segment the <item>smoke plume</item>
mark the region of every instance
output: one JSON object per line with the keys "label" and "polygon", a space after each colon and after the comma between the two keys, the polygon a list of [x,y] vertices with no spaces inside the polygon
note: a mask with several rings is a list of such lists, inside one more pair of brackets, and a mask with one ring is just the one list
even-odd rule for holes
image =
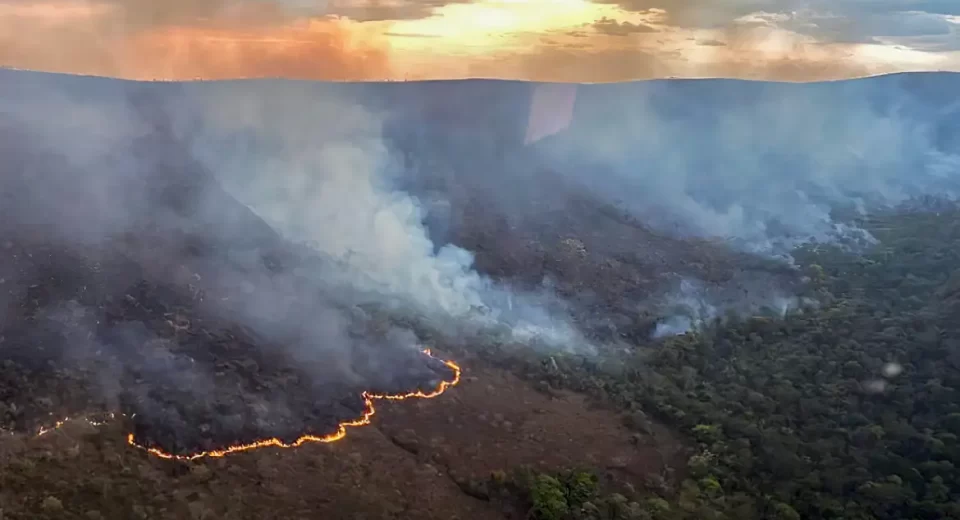
{"label": "smoke plume", "polygon": [[550,298],[545,294],[520,294],[475,272],[471,252],[451,244],[434,244],[423,223],[428,214],[418,198],[397,188],[404,174],[398,158],[388,146],[383,135],[384,116],[331,86],[269,81],[254,83],[227,83],[190,89],[178,103],[191,109],[179,112],[180,135],[191,144],[191,152],[219,179],[226,189],[292,242],[305,244],[327,260],[323,269],[304,273],[339,294],[350,293],[351,303],[384,306],[393,312],[429,319],[439,328],[496,335],[505,341],[538,341],[554,348],[575,349],[588,348],[573,328],[539,303]]}
{"label": "smoke plume", "polygon": [[[425,211],[417,199],[394,186],[397,161],[383,141],[381,115],[330,87],[288,82],[170,85],[11,72],[0,97],[0,130],[6,162],[0,187],[3,236],[8,250],[0,274],[5,288],[3,330],[8,345],[41,344],[46,348],[7,355],[29,366],[71,366],[85,391],[72,392],[75,401],[53,404],[50,398],[34,399],[26,389],[20,398],[59,410],[116,409],[134,414],[137,438],[173,451],[205,449],[272,436],[288,441],[303,433],[325,434],[363,410],[360,390],[388,393],[435,386],[448,370],[422,357],[421,330],[478,341],[510,342],[573,350],[587,348],[575,329],[541,304],[548,294],[519,294],[475,272],[469,251],[450,245],[435,245],[423,227]],[[19,412],[12,425],[29,426],[31,419]]]}
{"label": "smoke plume", "polygon": [[[730,81],[690,82],[655,82],[601,87],[579,85],[575,113],[565,130],[532,145],[533,162],[551,168],[585,190],[629,212],[639,220],[671,236],[712,240],[739,250],[792,262],[791,250],[812,240],[857,248],[877,242],[857,221],[873,213],[931,195],[955,200],[960,192],[960,142],[952,115],[957,109],[947,92],[957,85],[957,75],[923,75],[915,77],[894,76],[840,83],[803,86]],[[661,316],[654,337],[684,332],[730,313],[753,313],[765,308],[792,308],[801,304],[774,280],[763,281],[756,272],[714,288],[689,277],[667,293],[666,301],[654,311]],[[734,298],[720,295],[734,287]]]}
{"label": "smoke plume", "polygon": [[[915,196],[934,195],[956,198],[960,190],[960,147],[946,140],[955,130],[943,108],[908,91],[893,76],[872,80],[802,86],[720,81],[695,84],[651,83],[613,86],[604,92],[605,100],[581,85],[577,113],[569,131],[545,141],[538,151],[542,160],[583,185],[660,228],[681,235],[724,239],[742,249],[767,254],[785,254],[800,242],[845,239],[868,243],[872,238],[848,220],[835,217],[838,209],[861,215],[877,209],[897,205]],[[956,76],[928,77],[944,89],[956,83]]]}

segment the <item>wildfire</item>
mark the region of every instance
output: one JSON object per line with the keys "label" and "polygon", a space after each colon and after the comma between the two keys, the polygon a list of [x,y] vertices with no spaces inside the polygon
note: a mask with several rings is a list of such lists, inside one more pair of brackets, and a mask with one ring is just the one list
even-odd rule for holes
{"label": "wildfire", "polygon": [[[453,371],[454,375],[452,379],[442,381],[433,391],[426,393],[420,390],[401,394],[378,394],[363,392],[365,407],[363,414],[357,419],[340,423],[335,432],[324,436],[304,435],[290,443],[285,443],[277,438],[262,439],[251,443],[232,446],[217,450],[205,451],[187,455],[172,454],[155,447],[147,447],[138,443],[133,433],[127,434],[127,444],[164,459],[189,461],[207,457],[217,458],[236,453],[267,447],[294,448],[310,442],[330,443],[343,439],[347,433],[347,428],[368,425],[375,413],[374,400],[402,400],[414,398],[431,399],[443,394],[447,389],[458,384],[461,378],[461,368],[453,361],[437,359],[428,348],[423,353],[432,359],[438,360]],[[42,435],[59,428],[72,419],[67,418],[57,422],[54,426],[40,429],[37,435]],[[100,425],[104,422],[85,419],[91,425]]]}
{"label": "wildfire", "polygon": [[[57,421],[51,426],[47,427],[40,427],[37,432],[36,436],[39,437],[56,430],[60,428],[69,422],[79,420],[76,418],[72,418],[68,417]],[[107,420],[92,419],[88,417],[84,417],[79,419],[92,426],[100,426],[106,424]],[[117,414],[111,413],[106,416],[110,419],[115,418]]]}

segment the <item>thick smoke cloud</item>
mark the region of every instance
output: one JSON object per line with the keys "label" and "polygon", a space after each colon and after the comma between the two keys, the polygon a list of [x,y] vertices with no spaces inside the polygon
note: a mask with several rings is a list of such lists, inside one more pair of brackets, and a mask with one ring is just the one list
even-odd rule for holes
{"label": "thick smoke cloud", "polygon": [[956,197],[960,192],[960,149],[945,140],[954,129],[944,108],[904,93],[892,95],[898,102],[880,101],[878,94],[900,91],[894,77],[872,83],[861,82],[801,88],[717,81],[708,93],[698,85],[674,85],[675,91],[685,91],[682,99],[668,91],[664,82],[617,87],[621,92],[602,101],[582,86],[572,129],[544,142],[537,153],[556,169],[662,229],[682,235],[725,239],[742,249],[769,254],[784,254],[797,244],[808,240],[829,241],[842,237],[869,242],[870,237],[845,220],[835,218],[836,210],[845,209],[863,213],[925,195]]}
{"label": "thick smoke cloud", "polygon": [[0,132],[3,136],[2,235],[13,243],[0,267],[3,289],[1,325],[10,345],[45,344],[44,352],[20,351],[24,363],[51,357],[82,373],[87,390],[57,409],[86,410],[90,402],[107,410],[135,410],[137,436],[166,447],[210,448],[225,439],[250,440],[276,434],[288,440],[312,428],[323,434],[361,410],[360,389],[390,392],[437,385],[444,369],[422,359],[424,333],[469,342],[492,341],[585,352],[588,346],[560,312],[546,309],[556,302],[547,294],[519,294],[476,273],[468,250],[432,242],[422,224],[427,212],[417,199],[395,187],[398,164],[382,137],[382,117],[332,86],[277,82],[180,86],[9,72],[0,89]]}
{"label": "thick smoke cloud", "polygon": [[501,339],[526,342],[536,339],[555,348],[576,349],[587,347],[572,327],[546,310],[542,303],[553,300],[546,294],[518,294],[474,271],[472,253],[454,245],[434,244],[423,224],[428,212],[418,198],[398,189],[404,173],[399,160],[383,138],[384,113],[376,113],[330,86],[277,82],[245,84],[222,84],[207,88],[199,86],[186,94],[182,105],[201,109],[181,112],[180,132],[192,145],[192,151],[220,180],[228,190],[293,242],[304,243],[330,261],[325,271],[312,273],[319,282],[349,289],[356,301],[387,306],[397,312],[425,317],[446,328],[451,325],[489,334],[495,329],[507,335]]}
{"label": "thick smoke cloud", "polygon": [[[858,248],[876,242],[855,220],[925,196],[956,198],[960,195],[960,145],[955,118],[956,102],[949,93],[958,84],[956,75],[931,75],[908,78],[896,76],[837,84],[805,86],[719,81],[704,83],[649,83],[604,87],[579,86],[575,115],[567,130],[532,145],[533,162],[549,167],[595,195],[630,212],[641,221],[671,236],[708,239],[745,251],[791,262],[791,249],[808,241],[837,243]],[[684,332],[731,312],[742,313],[793,308],[812,303],[795,299],[787,289],[748,273],[734,284],[712,289],[696,279],[680,280],[662,301],[654,299],[641,305],[664,318],[653,335],[657,337]],[[732,287],[744,287],[732,297],[724,294]]]}
{"label": "thick smoke cloud", "polygon": [[[318,91],[311,96],[307,85],[277,83],[254,86],[219,85],[195,101],[205,108],[202,132],[192,135],[194,153],[221,179],[227,189],[288,237],[307,244],[327,256],[341,261],[346,270],[392,297],[408,296],[419,307],[433,306],[451,314],[463,314],[482,304],[476,294],[483,281],[469,269],[470,253],[451,247],[441,248],[435,257],[432,244],[421,225],[424,215],[416,199],[391,189],[387,175],[392,158],[381,140],[377,117],[363,108]],[[236,146],[234,140],[239,134],[250,138],[243,146]]]}
{"label": "thick smoke cloud", "polygon": [[[147,104],[148,120],[127,102],[122,81],[57,78],[97,94],[70,98],[63,89],[27,87],[6,97],[2,114],[27,131],[43,152],[63,156],[86,176],[80,183],[97,200],[134,200],[129,204],[88,204],[83,207],[89,214],[71,215],[90,236],[116,236],[151,218],[179,219],[176,215],[145,213],[147,193],[124,193],[150,166],[129,153],[157,120],[171,119],[179,142],[187,148],[175,151],[197,159],[224,188],[292,242],[305,244],[325,261],[297,269],[296,275],[310,279],[339,304],[378,304],[433,317],[465,319],[476,326],[509,325],[525,338],[540,328],[555,341],[574,347],[572,329],[548,316],[534,301],[543,296],[515,294],[473,271],[471,253],[454,245],[433,244],[422,223],[427,214],[417,198],[397,189],[390,175],[399,174],[397,161],[382,139],[382,117],[332,86],[290,82],[227,83],[170,88],[159,85],[139,87],[153,93],[132,104]],[[242,272],[243,280],[227,280],[230,276],[205,265],[208,275],[222,286],[257,287],[258,295],[246,304],[250,315],[263,316],[290,312],[281,295],[298,293],[297,282],[262,272]],[[201,193],[193,204],[202,221],[217,223],[204,231],[214,240],[232,247],[253,232],[216,190]],[[69,193],[46,194],[48,207],[68,206]],[[249,268],[247,253],[232,251],[232,261]],[[278,294],[266,293],[255,281],[259,275]],[[188,161],[174,161],[168,167],[197,168]],[[52,228],[71,224],[63,217]],[[60,238],[73,240],[76,229]],[[152,151],[159,155],[175,150]]]}

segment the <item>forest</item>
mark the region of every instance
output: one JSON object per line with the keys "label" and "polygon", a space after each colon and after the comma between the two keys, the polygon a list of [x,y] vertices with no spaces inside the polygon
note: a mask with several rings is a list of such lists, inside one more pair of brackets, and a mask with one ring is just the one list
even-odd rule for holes
{"label": "forest", "polygon": [[960,518],[960,314],[960,210],[932,200],[859,219],[879,242],[861,253],[835,245],[807,244],[793,253],[798,267],[804,271],[804,293],[820,303],[779,316],[774,312],[751,317],[726,316],[691,333],[638,346],[625,358],[621,352],[597,359],[553,355],[547,358],[490,351],[490,359],[546,386],[581,391],[623,411],[626,425],[648,435],[651,420],[660,420],[688,435],[693,450],[684,468],[671,471],[631,497],[599,490],[597,476],[589,472],[549,475],[521,471],[514,476],[492,475],[493,487],[526,502],[536,519],[830,519],[863,520]]}
{"label": "forest", "polygon": [[[910,169],[932,156],[954,157],[955,119],[940,112],[958,77],[902,76],[836,87],[836,107],[867,98],[869,108],[824,110],[830,117],[767,144],[791,151],[740,168],[740,142],[716,142],[725,114],[755,113],[729,106],[767,96],[780,108],[786,87],[728,82],[654,83],[584,88],[569,132],[521,146],[530,86],[518,83],[445,83],[355,87],[360,107],[331,102],[342,86],[314,85],[299,102],[243,131],[218,134],[200,109],[240,86],[167,86],[0,74],[8,109],[19,115],[0,125],[0,181],[0,294],[5,310],[0,340],[0,519],[123,518],[358,518],[592,520],[863,520],[960,518],[960,205],[939,199],[922,199],[879,211],[888,199],[863,198],[870,212],[836,211],[818,224],[866,230],[877,240],[810,242],[789,251],[792,263],[750,252],[751,239],[805,235],[808,229],[779,207],[798,186],[810,192],[800,216],[819,216],[830,190],[816,183],[817,165],[796,160],[794,136],[816,135],[807,152],[815,164],[829,142],[887,142],[861,133],[887,119],[890,98],[906,92],[917,121],[904,128],[926,131],[939,146],[911,156],[912,140],[846,172],[838,189],[857,191],[861,172],[925,193],[957,193],[942,169]],[[632,208],[594,184],[595,165],[565,159],[591,149],[598,127],[622,138],[623,156],[594,158],[631,170],[640,156],[651,173],[678,157],[692,158],[690,183],[675,193],[706,192],[705,209],[760,201],[745,218],[759,218],[758,234],[688,233],[701,220],[671,222],[671,201],[641,182],[638,189],[656,204]],[[406,171],[358,176],[352,162],[328,157],[302,135],[326,135],[329,119],[348,121],[371,106],[403,106],[370,149],[394,148]],[[656,303],[685,280],[720,307],[744,302],[677,336],[654,333],[675,312]],[[351,423],[345,440],[281,449],[270,443],[230,457],[171,461],[139,449],[147,444],[184,455],[275,436],[290,440],[305,432],[324,434]],[[683,144],[655,161],[661,136],[641,147],[626,102],[648,95]],[[422,355],[425,349],[463,369],[462,383],[433,399],[378,404],[368,425],[365,392],[390,395],[437,388],[435,362]],[[98,135],[119,91],[129,100],[120,110],[147,130],[134,133],[118,121],[110,147]],[[534,334],[547,314],[562,317],[561,342],[551,344]],[[84,124],[62,130],[58,117],[75,104],[97,115]],[[343,152],[361,130],[349,126],[320,150]],[[760,110],[749,121],[746,142],[763,137],[770,119]],[[276,200],[251,179],[289,187],[288,200]],[[299,159],[320,160],[323,182],[304,176]],[[60,106],[41,94],[48,87],[71,101]],[[181,121],[163,108],[175,104],[191,113]],[[265,93],[249,89],[250,100],[271,108]],[[783,311],[781,296],[796,296],[803,304]],[[533,323],[486,320],[513,313]],[[291,165],[289,179],[272,176],[276,165]],[[310,118],[304,106],[340,113]],[[499,284],[529,298],[500,297]],[[840,135],[817,133],[837,123]],[[84,146],[100,151],[90,164]],[[259,135],[264,146],[245,149]],[[744,311],[761,300],[769,308]]]}

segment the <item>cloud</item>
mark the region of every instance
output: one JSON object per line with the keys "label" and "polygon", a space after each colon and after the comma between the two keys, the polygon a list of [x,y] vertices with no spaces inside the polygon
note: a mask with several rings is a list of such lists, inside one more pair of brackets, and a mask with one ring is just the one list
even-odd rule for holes
{"label": "cloud", "polygon": [[[725,44],[718,41],[696,46],[696,54],[684,49],[669,50],[657,45],[630,45],[604,49],[574,47],[568,44],[537,47],[527,54],[505,53],[491,56],[470,66],[469,75],[476,77],[500,76],[534,78],[541,81],[576,82],[611,82],[668,77],[726,77],[786,81],[814,81],[866,76],[887,70],[863,64],[846,46],[826,46],[756,30],[728,31]],[[584,40],[570,37],[575,42]]]}
{"label": "cloud", "polygon": [[720,28],[728,25],[735,19],[753,12],[774,9],[779,5],[789,4],[791,0],[784,1],[768,0],[730,0],[722,2],[710,0],[600,0],[604,3],[617,4],[626,10],[636,12],[649,12],[653,10],[661,11],[664,24],[683,27],[712,28]]}
{"label": "cloud", "polygon": [[944,48],[954,48],[948,43],[960,41],[956,31],[944,16],[960,16],[960,2],[949,0],[748,0],[732,0],[721,2],[710,0],[608,0],[627,10],[635,12],[647,12],[653,9],[663,10],[664,24],[686,28],[709,29],[728,29],[744,23],[765,23],[815,37],[825,42],[844,43],[863,43],[889,37],[944,37]]}
{"label": "cloud", "polygon": [[438,35],[422,33],[400,33],[388,32],[383,34],[388,37],[411,38],[439,38],[440,36]]}
{"label": "cloud", "polygon": [[[871,12],[875,13],[924,12],[945,15],[960,15],[960,4],[952,0],[843,0],[834,3],[851,12],[866,13]],[[831,5],[827,0],[819,0],[822,5]]]}
{"label": "cloud", "polygon": [[281,76],[299,79],[371,79],[389,75],[389,48],[382,36],[353,22],[321,16],[304,17],[301,10],[287,8],[276,2],[238,4],[224,0],[155,2],[146,0],[112,0],[102,3],[44,3],[0,4],[0,65],[21,68],[144,79],[177,79]]}
{"label": "cloud", "polygon": [[228,23],[232,27],[244,26],[251,27],[258,25],[258,20],[275,22],[288,17],[282,3],[272,2],[254,2],[238,3],[227,0],[207,0],[200,2],[189,0],[168,0],[160,3],[150,0],[103,0],[99,4],[109,6],[115,15],[114,20],[123,22],[122,29],[134,32],[146,28],[187,25]]}
{"label": "cloud", "polygon": [[327,12],[333,15],[347,17],[353,20],[362,21],[411,20],[426,18],[445,5],[456,3],[466,3],[467,0],[401,0],[397,1],[381,0],[335,0],[327,3]]}
{"label": "cloud", "polygon": [[911,46],[911,42],[922,40],[928,42],[924,50],[931,51],[956,49],[960,42],[960,32],[955,24],[951,23],[945,15],[925,12],[873,12],[836,14],[805,11],[794,13],[783,17],[777,25],[785,29],[814,37],[821,41],[839,43],[890,43]]}
{"label": "cloud", "polygon": [[613,36],[626,36],[638,33],[654,33],[660,30],[652,26],[640,23],[633,23],[625,21],[621,22],[605,17],[592,23],[592,27],[597,31],[601,33]]}
{"label": "cloud", "polygon": [[731,74],[735,77],[796,81],[831,79],[902,70],[956,68],[957,58],[948,52],[960,50],[960,26],[947,16],[960,10],[960,2],[915,1],[817,0],[601,0],[597,3],[542,0],[521,3],[449,0],[263,0],[242,2],[230,0],[155,2],[151,0],[0,0],[0,66],[139,79],[216,79],[246,77],[279,77],[320,80],[436,79],[475,76],[536,80],[615,81],[668,76],[698,77]]}

